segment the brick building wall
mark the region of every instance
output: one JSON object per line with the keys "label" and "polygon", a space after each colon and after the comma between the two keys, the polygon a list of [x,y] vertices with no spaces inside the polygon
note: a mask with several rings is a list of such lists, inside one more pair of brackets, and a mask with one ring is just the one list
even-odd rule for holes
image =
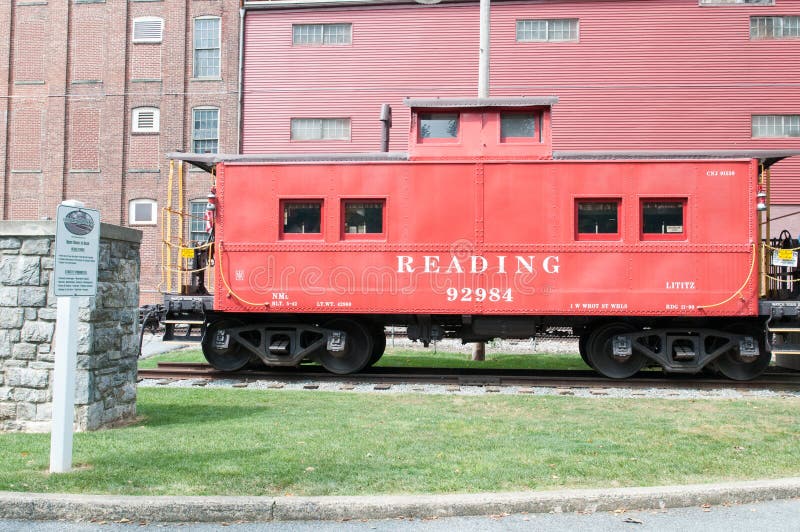
{"label": "brick building wall", "polygon": [[[141,295],[143,303],[160,301],[161,228],[158,224],[132,224],[129,211],[131,200],[155,200],[158,223],[166,200],[169,165],[163,155],[170,151],[192,151],[193,109],[198,107],[218,109],[217,133],[219,151],[237,151],[239,0],[8,0],[0,3],[0,27],[9,28],[0,37],[0,220],[53,219],[58,204],[64,199],[77,199],[100,211],[104,222],[135,227],[143,231]],[[219,58],[219,71],[205,76],[196,75],[194,61],[194,36],[197,18],[214,19],[219,32],[217,53],[213,43],[205,42]],[[210,180],[207,173],[188,172],[185,183],[187,200],[205,198]],[[134,132],[133,110],[148,107],[158,111],[157,132]],[[143,17],[162,20],[161,39],[135,39],[133,23]]]}

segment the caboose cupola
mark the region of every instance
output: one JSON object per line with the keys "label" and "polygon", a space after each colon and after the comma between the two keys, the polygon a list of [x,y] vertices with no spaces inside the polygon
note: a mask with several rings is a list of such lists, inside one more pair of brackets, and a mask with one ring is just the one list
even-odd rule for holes
{"label": "caboose cupola", "polygon": [[559,100],[556,96],[542,97],[449,98],[419,99],[407,99],[403,102],[411,108],[411,124],[409,142],[409,158],[413,160],[469,159],[510,160],[539,160],[552,158],[551,107]]}

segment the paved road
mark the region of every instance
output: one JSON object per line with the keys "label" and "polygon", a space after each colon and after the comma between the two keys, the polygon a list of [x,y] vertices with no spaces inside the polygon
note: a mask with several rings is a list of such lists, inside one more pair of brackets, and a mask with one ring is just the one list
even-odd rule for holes
{"label": "paved road", "polygon": [[253,532],[259,530],[279,532],[332,532],[341,530],[391,532],[419,531],[426,532],[482,532],[552,530],[591,530],[595,532],[626,531],[632,532],[704,530],[702,532],[750,532],[762,530],[773,532],[795,532],[800,530],[800,499],[755,504],[616,513],[574,514],[540,514],[418,520],[393,519],[388,520],[335,522],[305,521],[261,523],[201,524],[147,524],[143,526],[131,516],[132,521],[125,523],[88,523],[0,521],[0,531],[63,532],[114,531],[122,530],[183,531],[187,530]]}

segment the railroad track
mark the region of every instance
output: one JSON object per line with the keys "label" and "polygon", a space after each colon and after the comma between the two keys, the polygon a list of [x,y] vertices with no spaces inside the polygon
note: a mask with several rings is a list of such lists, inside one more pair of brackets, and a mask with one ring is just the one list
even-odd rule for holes
{"label": "railroad track", "polygon": [[182,380],[192,379],[254,381],[263,380],[283,382],[309,381],[314,382],[335,382],[357,384],[431,384],[459,386],[496,386],[598,388],[690,388],[699,390],[720,388],[746,390],[800,391],[800,372],[789,370],[774,370],[750,382],[739,382],[721,378],[711,378],[705,375],[693,375],[665,374],[657,371],[642,372],[631,378],[623,380],[610,380],[590,371],[541,370],[498,370],[474,368],[460,369],[434,368],[395,368],[385,367],[371,368],[358,374],[346,375],[332,374],[317,366],[306,366],[286,368],[251,369],[234,372],[221,372],[204,363],[183,363],[161,362],[156,369],[139,369],[139,379]]}

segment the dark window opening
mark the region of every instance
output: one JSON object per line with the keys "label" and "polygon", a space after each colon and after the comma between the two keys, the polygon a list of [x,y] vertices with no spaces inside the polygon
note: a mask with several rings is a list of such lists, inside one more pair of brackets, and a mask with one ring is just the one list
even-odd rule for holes
{"label": "dark window opening", "polygon": [[457,113],[428,113],[419,115],[419,124],[420,130],[419,135],[421,139],[452,139],[457,138],[458,134],[459,116]]}
{"label": "dark window opening", "polygon": [[534,113],[501,113],[501,141],[511,138],[530,139],[535,139],[537,135],[537,130],[538,114]]}
{"label": "dark window opening", "polygon": [[684,201],[644,201],[642,204],[642,234],[676,235],[684,233]]}
{"label": "dark window opening", "polygon": [[383,201],[349,201],[345,202],[344,214],[345,218],[344,227],[345,234],[378,234],[383,233],[383,211],[384,205]]}
{"label": "dark window opening", "polygon": [[283,234],[317,234],[321,233],[321,202],[290,202],[283,205]]}
{"label": "dark window opening", "polygon": [[618,214],[619,201],[579,201],[577,204],[577,223],[578,233],[583,235],[594,234],[615,234],[619,233]]}

